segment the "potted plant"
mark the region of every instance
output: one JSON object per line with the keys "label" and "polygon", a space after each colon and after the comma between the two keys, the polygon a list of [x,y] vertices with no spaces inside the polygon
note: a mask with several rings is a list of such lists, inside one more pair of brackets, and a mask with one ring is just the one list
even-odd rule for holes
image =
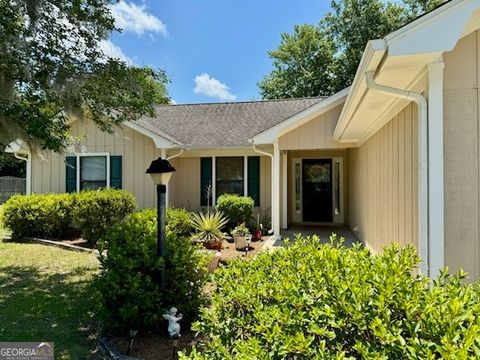
{"label": "potted plant", "polygon": [[249,229],[245,226],[245,223],[243,223],[234,228],[233,232],[232,230],[232,235],[234,239],[236,249],[239,250],[245,249],[248,245],[247,240],[247,236],[251,236],[250,235]]}
{"label": "potted plant", "polygon": [[205,248],[215,250],[221,251],[222,247],[222,242],[225,235],[222,231],[222,228],[226,225],[228,221],[221,212],[209,212],[205,213],[192,214],[192,226],[195,232],[191,237],[195,241],[202,242]]}

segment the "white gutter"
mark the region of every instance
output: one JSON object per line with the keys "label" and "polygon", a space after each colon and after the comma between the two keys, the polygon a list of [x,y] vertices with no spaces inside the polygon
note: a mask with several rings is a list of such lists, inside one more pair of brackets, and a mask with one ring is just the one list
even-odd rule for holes
{"label": "white gutter", "polygon": [[26,162],[26,194],[29,195],[31,194],[31,155],[25,155],[28,157],[23,157],[19,156],[17,152],[14,153],[14,157],[18,159]]}
{"label": "white gutter", "polygon": [[173,155],[166,158],[166,160],[170,160],[182,155],[184,153],[184,149],[182,147],[178,153]]}
{"label": "white gutter", "polygon": [[[271,161],[272,174],[271,175],[272,179],[271,190],[271,199],[272,203],[271,210],[272,214],[271,215],[272,222],[271,220],[271,228],[268,233],[273,233],[274,231],[274,226],[273,221],[274,217],[273,214],[274,208],[274,204],[276,201],[275,195],[274,176],[274,155],[267,152],[261,150],[257,148],[257,145],[253,144],[252,145],[252,150],[256,152],[263,155],[270,157]],[[251,139],[249,139],[249,141],[254,141]],[[273,234],[276,235],[280,235],[278,234]]]}
{"label": "white gutter", "polygon": [[427,122],[428,118],[427,107],[427,101],[425,97],[418,93],[414,92],[382,85],[375,82],[373,70],[365,74],[366,87],[372,90],[412,101],[417,104],[418,112],[418,143],[419,141],[418,177],[419,181],[418,186],[418,204],[419,218],[418,222],[419,226],[418,230],[419,242],[419,254],[421,259],[420,270],[423,275],[429,276],[429,239],[428,224],[429,220],[428,215],[428,133]]}

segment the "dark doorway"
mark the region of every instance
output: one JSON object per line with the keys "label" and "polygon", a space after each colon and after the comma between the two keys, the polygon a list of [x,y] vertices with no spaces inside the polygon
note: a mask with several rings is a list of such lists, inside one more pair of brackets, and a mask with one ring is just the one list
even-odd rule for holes
{"label": "dark doorway", "polygon": [[303,222],[332,222],[333,218],[332,209],[332,159],[305,159],[302,161],[303,193]]}

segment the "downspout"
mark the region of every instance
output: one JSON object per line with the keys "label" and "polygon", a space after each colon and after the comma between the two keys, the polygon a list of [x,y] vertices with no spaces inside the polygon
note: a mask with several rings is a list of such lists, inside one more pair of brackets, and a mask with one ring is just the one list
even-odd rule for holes
{"label": "downspout", "polygon": [[429,276],[429,251],[428,212],[428,148],[427,101],[424,96],[416,92],[381,85],[375,82],[374,77],[374,72],[370,71],[365,74],[366,86],[371,90],[391,95],[412,101],[417,104],[418,114],[418,126],[419,130],[418,139],[419,144],[418,175],[419,180],[418,189],[418,208],[419,214],[418,229],[419,253],[421,260],[420,270],[423,275]]}
{"label": "downspout", "polygon": [[26,194],[29,195],[31,194],[31,155],[27,155],[27,157],[22,157],[17,154],[19,153],[14,153],[14,157],[18,159],[26,162],[26,185],[25,183],[26,189]]}
{"label": "downspout", "polygon": [[[252,146],[253,151],[266,156],[270,157],[271,161],[272,173],[272,180],[273,178],[273,170],[274,158],[273,154],[260,150],[254,143]],[[271,219],[272,217],[271,226],[272,226],[270,230],[269,229],[269,233],[274,233],[273,226],[273,210],[274,212],[273,205],[271,210],[272,214]],[[272,201],[275,201],[274,195],[275,197],[274,187],[272,183],[271,188],[271,197]],[[274,234],[277,235],[279,234]]]}
{"label": "downspout", "polygon": [[[162,158],[166,158],[167,161],[175,158],[183,154],[184,153],[184,149],[182,147],[179,152],[171,156],[167,157],[166,154],[166,149],[162,149],[162,155],[161,153]],[[170,194],[169,187],[167,187],[167,190],[165,196],[165,203],[167,209],[169,206],[169,202]]]}
{"label": "downspout", "polygon": [[182,147],[178,153],[173,155],[166,158],[166,160],[170,160],[180,156],[184,153],[184,149]]}

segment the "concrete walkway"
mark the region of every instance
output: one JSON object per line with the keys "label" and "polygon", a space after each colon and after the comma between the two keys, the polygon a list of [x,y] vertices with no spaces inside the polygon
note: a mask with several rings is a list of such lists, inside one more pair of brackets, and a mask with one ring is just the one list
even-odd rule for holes
{"label": "concrete walkway", "polygon": [[284,239],[288,239],[293,242],[296,234],[301,234],[304,236],[310,236],[317,235],[322,242],[328,242],[331,234],[336,233],[338,238],[343,237],[345,240],[345,245],[350,246],[358,242],[359,242],[355,236],[348,228],[344,227],[325,226],[319,227],[306,227],[293,227],[289,229],[281,231],[281,235],[282,239],[276,240],[273,244],[273,246],[284,246]]}

